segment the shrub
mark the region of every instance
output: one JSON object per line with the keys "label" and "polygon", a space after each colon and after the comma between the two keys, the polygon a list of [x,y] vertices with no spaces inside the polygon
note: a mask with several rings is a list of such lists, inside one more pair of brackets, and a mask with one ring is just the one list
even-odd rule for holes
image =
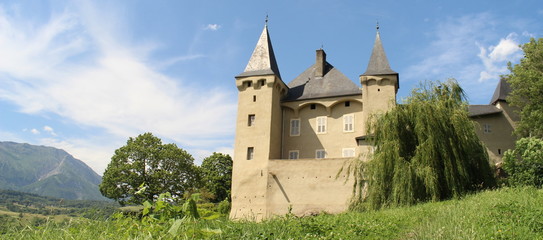
{"label": "shrub", "polygon": [[543,186],[543,139],[533,138],[522,138],[516,142],[515,149],[506,151],[504,154],[504,169],[509,176],[507,180],[510,185],[515,186],[521,186],[523,185],[541,187]]}
{"label": "shrub", "polygon": [[230,211],[230,202],[226,199],[222,201],[218,204],[218,212],[225,215],[228,215]]}

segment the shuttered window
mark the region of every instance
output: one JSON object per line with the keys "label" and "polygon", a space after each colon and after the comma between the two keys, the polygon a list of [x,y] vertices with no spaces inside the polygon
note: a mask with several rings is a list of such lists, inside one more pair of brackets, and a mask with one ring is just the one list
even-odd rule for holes
{"label": "shuttered window", "polygon": [[316,120],[317,129],[317,133],[326,133],[326,122],[327,118],[325,117],[317,117]]}
{"label": "shuttered window", "polygon": [[300,119],[292,119],[290,122],[290,136],[299,136],[300,134]]}

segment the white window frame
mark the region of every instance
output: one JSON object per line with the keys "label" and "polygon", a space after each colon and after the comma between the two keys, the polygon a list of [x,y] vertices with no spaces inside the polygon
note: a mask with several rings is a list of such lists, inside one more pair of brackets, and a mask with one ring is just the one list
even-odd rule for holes
{"label": "white window frame", "polygon": [[290,151],[289,152],[289,159],[299,159],[299,150],[292,150]]}
{"label": "white window frame", "polygon": [[326,158],[327,157],[327,153],[325,149],[317,149],[315,152],[315,158],[318,159]]}
{"label": "white window frame", "polygon": [[343,116],[343,132],[354,132],[354,114],[347,114]]}
{"label": "white window frame", "polygon": [[327,129],[327,118],[326,116],[316,117],[316,133],[319,134],[325,134]]}
{"label": "white window frame", "polygon": [[[300,136],[301,124],[301,123],[300,119],[291,119],[290,122],[290,136]],[[297,126],[294,126],[294,123],[297,122]]]}
{"label": "white window frame", "polygon": [[486,123],[484,124],[483,125],[483,131],[486,135],[487,134],[492,132],[491,128],[491,124]]}
{"label": "white window frame", "polygon": [[[342,157],[354,157],[356,152],[355,153],[355,148],[343,148],[342,151]],[[351,154],[345,154],[347,153],[353,153]]]}

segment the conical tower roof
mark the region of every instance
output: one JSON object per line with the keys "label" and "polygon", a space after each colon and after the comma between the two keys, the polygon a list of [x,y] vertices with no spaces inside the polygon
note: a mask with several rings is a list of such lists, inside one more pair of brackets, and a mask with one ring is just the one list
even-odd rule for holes
{"label": "conical tower roof", "polygon": [[506,78],[501,78],[496,88],[492,98],[490,104],[496,104],[496,102],[501,101],[506,101],[506,97],[510,94],[511,90],[510,84],[507,82]]}
{"label": "conical tower roof", "polygon": [[391,69],[383,47],[381,41],[379,31],[377,31],[372,53],[365,73],[361,75],[366,76],[386,75],[395,74],[399,74]]}
{"label": "conical tower roof", "polygon": [[255,76],[264,75],[275,75],[281,78],[278,66],[276,60],[268,30],[267,23],[262,32],[254,50],[250,59],[243,73],[239,74],[237,77]]}

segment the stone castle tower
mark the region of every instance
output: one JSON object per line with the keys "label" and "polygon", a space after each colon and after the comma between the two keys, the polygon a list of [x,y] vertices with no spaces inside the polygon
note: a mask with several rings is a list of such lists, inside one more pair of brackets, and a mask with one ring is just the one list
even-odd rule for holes
{"label": "stone castle tower", "polygon": [[243,215],[260,213],[266,210],[266,197],[268,169],[268,159],[281,159],[281,148],[282,112],[280,101],[286,94],[288,88],[281,78],[274,54],[267,27],[265,26],[244,72],[236,77],[236,85],[239,91],[238,96],[238,109],[236,127],[236,138],[234,152],[234,165],[232,187],[232,192],[236,193],[234,205],[238,208],[244,209]]}
{"label": "stone castle tower", "polygon": [[362,93],[364,103],[368,103],[363,112],[363,118],[367,120],[371,114],[376,114],[380,112],[387,111],[396,105],[396,95],[399,88],[399,74],[392,70],[390,67],[381,42],[379,32],[377,32],[372,54],[370,58],[366,72],[359,76],[362,87],[363,95]]}

